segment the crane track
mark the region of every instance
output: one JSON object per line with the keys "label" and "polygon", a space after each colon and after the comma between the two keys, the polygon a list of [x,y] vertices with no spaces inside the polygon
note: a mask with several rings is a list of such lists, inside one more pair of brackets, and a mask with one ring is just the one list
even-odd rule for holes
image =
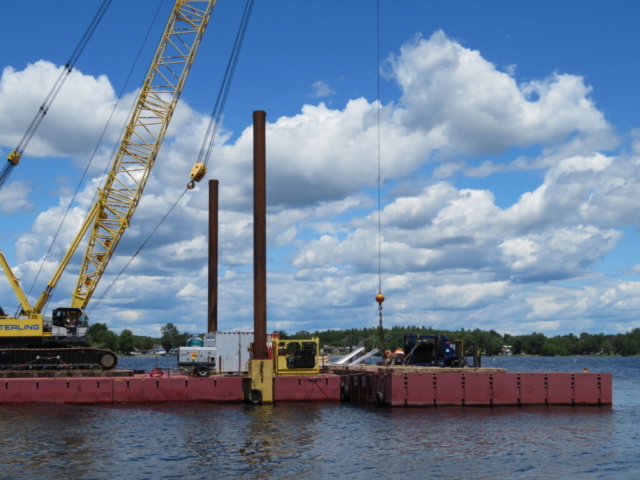
{"label": "crane track", "polygon": [[13,369],[36,370],[63,369],[84,369],[99,368],[105,370],[112,370],[117,364],[117,356],[114,352],[107,349],[92,347],[68,348],[0,348],[0,370]]}

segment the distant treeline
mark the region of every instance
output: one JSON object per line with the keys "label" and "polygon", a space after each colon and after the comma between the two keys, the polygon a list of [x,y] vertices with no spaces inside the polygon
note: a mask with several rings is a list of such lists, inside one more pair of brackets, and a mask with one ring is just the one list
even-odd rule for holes
{"label": "distant treeline", "polygon": [[[414,326],[395,326],[389,329],[384,329],[384,342],[381,341],[380,331],[377,327],[357,329],[317,331],[313,332],[303,331],[290,335],[283,331],[278,331],[283,339],[297,339],[319,337],[320,344],[339,347],[364,346],[369,350],[373,348],[390,349],[402,348],[404,334],[428,335],[445,334],[452,340],[463,340],[465,346],[478,345],[486,355],[499,355],[505,346],[509,346],[513,354],[522,354],[547,356],[566,355],[640,355],[640,328],[636,328],[627,333],[614,335],[601,333],[597,334],[582,333],[578,335],[571,334],[560,336],[548,337],[541,333],[521,335],[500,334],[496,331],[468,330],[464,329],[453,331]],[[143,351],[152,350],[155,345],[162,345],[166,350],[186,344],[187,339],[194,334],[181,332],[171,323],[161,328],[161,337],[135,336],[128,328],[117,334],[109,330],[106,324],[96,323],[89,328],[89,340],[92,345],[102,346],[118,352]]]}
{"label": "distant treeline", "polygon": [[117,352],[126,353],[137,351],[143,352],[152,351],[156,345],[160,345],[167,351],[171,349],[182,345],[186,345],[187,339],[193,335],[186,333],[180,333],[174,325],[170,323],[161,328],[161,337],[140,336],[134,335],[131,330],[125,329],[119,334],[115,333],[108,329],[107,325],[103,323],[95,323],[90,326],[88,330],[88,337],[89,343],[93,346],[100,346]]}
{"label": "distant treeline", "polygon": [[494,330],[484,331],[478,329],[453,331],[413,326],[395,326],[389,329],[384,328],[384,344],[382,343],[379,329],[375,327],[359,329],[316,331],[316,332],[301,331],[292,336],[281,330],[281,338],[308,338],[312,336],[319,337],[321,345],[340,346],[364,346],[368,349],[375,348],[390,349],[401,348],[403,344],[403,336],[407,334],[426,335],[445,334],[452,340],[463,340],[465,346],[478,345],[486,355],[499,355],[504,346],[510,346],[513,354],[523,354],[549,356],[564,355],[640,355],[640,327],[626,333],[613,335],[601,333],[597,334],[582,333],[578,335],[571,334],[560,336],[548,337],[541,333],[534,333],[523,335],[500,334]]}

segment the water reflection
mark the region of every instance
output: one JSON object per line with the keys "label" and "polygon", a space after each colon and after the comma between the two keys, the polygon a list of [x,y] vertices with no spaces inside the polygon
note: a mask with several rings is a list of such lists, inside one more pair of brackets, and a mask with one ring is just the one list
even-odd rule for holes
{"label": "water reflection", "polygon": [[282,465],[291,462],[286,471],[290,475],[303,472],[306,467],[309,455],[322,434],[322,406],[318,405],[282,405],[244,406],[242,412],[249,420],[244,436],[243,444],[238,453],[243,457],[254,478],[274,478],[282,469]]}
{"label": "water reflection", "polygon": [[429,465],[428,476],[443,475],[474,478],[509,477],[509,473],[552,475],[551,465],[561,463],[570,471],[580,472],[583,455],[594,455],[603,466],[625,464],[617,450],[635,448],[623,443],[610,445],[620,428],[611,409],[558,407],[532,407],[503,409],[444,407],[429,409],[385,409],[339,405],[282,404],[274,406],[218,405],[174,405],[153,406],[80,407],[48,405],[4,408],[0,413],[0,427],[15,434],[2,440],[5,478],[50,478],[52,472],[70,478],[261,478],[320,478],[331,476],[368,479],[373,475],[404,473],[425,479],[425,465]]}

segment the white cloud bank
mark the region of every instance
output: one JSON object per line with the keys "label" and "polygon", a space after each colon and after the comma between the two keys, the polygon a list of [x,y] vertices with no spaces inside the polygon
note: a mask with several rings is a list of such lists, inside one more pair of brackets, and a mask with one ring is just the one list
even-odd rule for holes
{"label": "white cloud bank", "polygon": [[[599,154],[616,142],[612,128],[590,98],[591,90],[578,75],[552,73],[543,79],[520,83],[475,52],[437,32],[427,39],[417,36],[389,60],[389,74],[401,90],[397,102],[381,106],[382,176],[386,182],[400,186],[424,179],[419,191],[386,200],[382,215],[382,266],[385,295],[385,325],[420,324],[446,328],[484,328],[513,333],[544,329],[549,333],[596,329],[615,331],[636,326],[636,283],[598,276],[592,269],[623,237],[620,227],[634,224],[640,213],[631,199],[638,198],[640,179],[639,158]],[[323,104],[303,106],[299,114],[281,117],[267,125],[270,269],[269,276],[269,328],[287,327],[289,331],[370,326],[375,323],[378,249],[376,200],[367,193],[377,182],[377,103],[358,97],[339,110]],[[92,319],[140,333],[154,332],[170,321],[184,330],[201,331],[206,323],[206,248],[207,192],[204,184],[187,195],[95,311]],[[226,136],[214,148],[210,177],[220,179],[220,324],[223,329],[252,328],[252,245],[251,184],[252,132],[249,126],[231,143]],[[137,213],[100,286],[106,287],[182,192],[206,127],[206,119],[183,103],[163,147]],[[537,145],[541,148],[534,167],[546,169],[540,185],[506,208],[498,206],[491,189],[457,188],[454,181],[437,180],[465,167],[449,161]],[[32,155],[83,155],[89,144],[79,146],[68,119],[113,108],[114,93],[106,77],[94,78],[75,73],[74,98],[50,127],[39,132]],[[39,62],[20,72],[6,67],[0,82],[0,144],[10,148],[18,133],[15,108],[40,101],[24,85],[45,84],[59,71],[48,62]],[[33,275],[65,208],[49,207],[16,242],[18,268],[26,279]],[[95,179],[85,188],[69,220],[65,237],[52,256],[59,258],[97,187]],[[81,125],[83,138],[89,138],[101,130],[104,113]],[[8,213],[20,211],[36,200],[25,194],[2,208]],[[14,304],[11,290],[0,282],[2,304]],[[57,292],[72,290],[74,275],[66,273]],[[510,170],[532,167],[514,158]],[[437,168],[432,179],[426,177],[426,166]],[[496,171],[495,165],[485,165],[484,176]]]}
{"label": "white cloud bank", "polygon": [[513,76],[498,70],[477,51],[466,48],[448,38],[443,31],[438,31],[427,40],[418,36],[411,42],[401,47],[399,56],[392,60],[393,76],[402,90],[401,102],[407,106],[398,112],[405,125],[428,132],[440,131],[443,141],[441,146],[470,155],[490,153],[518,146],[522,147],[537,144],[555,144],[564,141],[569,134],[576,132],[585,135],[609,131],[609,127],[602,114],[588,97],[591,90],[579,76],[555,73],[544,79],[518,84]]}

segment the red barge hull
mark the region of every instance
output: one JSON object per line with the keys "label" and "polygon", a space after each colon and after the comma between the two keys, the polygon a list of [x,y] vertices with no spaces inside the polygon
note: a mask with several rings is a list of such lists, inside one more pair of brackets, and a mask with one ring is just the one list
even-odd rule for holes
{"label": "red barge hull", "polygon": [[377,372],[363,371],[359,372],[344,370],[341,377],[341,389],[343,396],[355,403],[372,403],[391,406],[424,407],[451,405],[458,406],[541,405],[612,405],[612,375],[607,373],[538,373],[438,372]]}
{"label": "red barge hull", "polygon": [[[431,407],[443,405],[471,406],[530,405],[612,405],[612,375],[605,373],[509,373],[463,372],[427,372],[359,371],[344,369],[329,374],[313,376],[283,376],[274,378],[274,402],[346,402],[397,407]],[[18,404],[42,402],[78,404],[194,403],[199,402],[222,403],[238,403],[243,401],[243,376],[214,376],[202,378],[179,375],[156,377],[145,375],[134,375],[126,377],[0,378],[0,404]]]}

